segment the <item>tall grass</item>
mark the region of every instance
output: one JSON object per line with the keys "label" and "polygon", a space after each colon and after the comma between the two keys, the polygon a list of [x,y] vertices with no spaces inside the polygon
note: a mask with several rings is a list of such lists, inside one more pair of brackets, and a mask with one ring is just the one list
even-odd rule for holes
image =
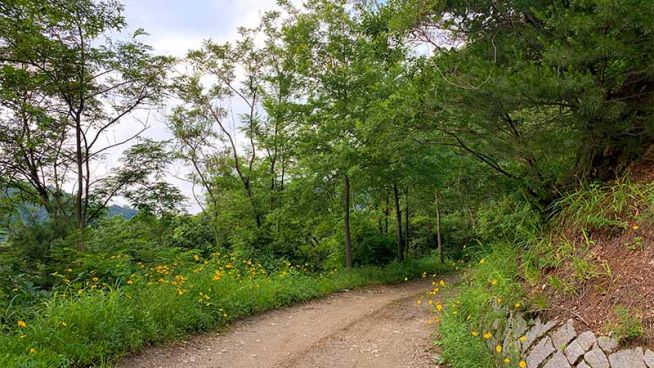
{"label": "tall grass", "polygon": [[507,366],[503,359],[507,359],[514,364],[509,366],[516,366],[521,357],[514,351],[491,352],[497,345],[502,343],[503,323],[511,311],[524,309],[524,291],[518,280],[519,271],[517,263],[517,253],[515,247],[500,243],[494,245],[486,257],[480,259],[474,267],[468,271],[452,296],[446,302],[447,306],[439,330],[439,343],[446,361],[452,368],[483,368]]}
{"label": "tall grass", "polygon": [[629,221],[633,220],[640,214],[642,207],[651,207],[654,202],[654,183],[636,183],[626,177],[608,185],[603,186],[596,184],[586,185],[578,190],[565,196],[553,205],[554,221],[564,228],[570,228],[584,230],[596,230],[610,228],[622,229],[627,227]]}
{"label": "tall grass", "polygon": [[320,275],[292,271],[271,275],[262,274],[252,277],[243,277],[236,273],[227,273],[217,278],[214,272],[191,272],[173,282],[138,282],[118,288],[86,291],[80,295],[56,295],[37,307],[33,319],[25,321],[26,327],[3,326],[0,335],[0,368],[21,367],[75,367],[109,365],[122,355],[150,344],[177,339],[189,333],[222,327],[234,320],[256,313],[312,299],[339,290],[381,283],[389,283],[417,277],[424,272],[437,273],[447,272],[451,268],[429,258],[400,264],[394,263],[384,267],[369,267]]}

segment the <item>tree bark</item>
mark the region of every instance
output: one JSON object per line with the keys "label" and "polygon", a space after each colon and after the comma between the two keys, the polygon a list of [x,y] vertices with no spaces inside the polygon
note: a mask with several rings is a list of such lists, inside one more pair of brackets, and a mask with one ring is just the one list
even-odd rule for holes
{"label": "tree bark", "polygon": [[352,247],[350,227],[350,185],[349,176],[345,175],[344,178],[344,227],[345,249],[345,254],[346,268],[351,270],[352,266]]}
{"label": "tree bark", "polygon": [[393,190],[395,207],[397,226],[396,225],[397,233],[397,253],[398,261],[403,262],[404,260],[404,249],[402,231],[402,217],[399,199],[399,193],[398,189],[397,184],[393,184]]}
{"label": "tree bark", "polygon": [[85,215],[83,212],[83,204],[84,182],[84,171],[82,151],[82,130],[79,116],[77,116],[75,125],[76,129],[76,157],[77,179],[76,208],[77,229],[83,229],[85,226]]}
{"label": "tree bark", "polygon": [[404,240],[405,248],[404,246],[405,254],[405,258],[408,258],[409,253],[410,239],[410,226],[409,197],[409,190],[407,187],[406,194],[405,215],[405,242]]}
{"label": "tree bark", "polygon": [[388,234],[389,226],[390,206],[390,201],[389,196],[386,192],[385,204],[384,215],[384,234]]}
{"label": "tree bark", "polygon": [[436,238],[437,246],[439,257],[440,262],[444,264],[444,255],[442,242],[441,231],[441,220],[440,211],[439,198],[438,191],[435,191],[434,200],[436,212]]}

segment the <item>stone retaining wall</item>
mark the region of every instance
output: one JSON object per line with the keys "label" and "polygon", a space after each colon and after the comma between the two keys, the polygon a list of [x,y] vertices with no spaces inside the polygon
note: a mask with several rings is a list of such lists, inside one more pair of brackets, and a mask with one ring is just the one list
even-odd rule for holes
{"label": "stone retaining wall", "polygon": [[[618,342],[613,338],[605,336],[597,336],[591,331],[576,333],[572,319],[563,324],[551,321],[543,322],[538,318],[528,323],[519,315],[513,315],[507,320],[502,345],[505,351],[519,351],[527,364],[527,368],[654,368],[654,352],[640,348],[626,349],[619,349]],[[489,347],[494,344],[499,342],[489,342]]]}

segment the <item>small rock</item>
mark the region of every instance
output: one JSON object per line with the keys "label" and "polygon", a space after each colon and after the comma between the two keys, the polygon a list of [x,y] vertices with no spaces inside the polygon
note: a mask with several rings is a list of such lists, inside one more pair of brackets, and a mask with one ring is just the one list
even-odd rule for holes
{"label": "small rock", "polygon": [[568,360],[571,364],[576,364],[581,357],[585,354],[585,350],[581,347],[577,341],[574,341],[568,345],[569,346],[565,348],[564,353]]}
{"label": "small rock", "polygon": [[642,348],[638,347],[640,348],[626,350],[622,350],[614,353],[609,356],[609,361],[612,368],[647,368],[644,362],[644,357],[643,353]]}
{"label": "small rock", "polygon": [[521,349],[519,338],[524,335],[528,328],[527,323],[519,312],[515,314],[511,314],[508,320],[507,325],[506,331],[504,335],[503,344],[503,350],[506,352],[513,352],[519,353]]}
{"label": "small rock", "polygon": [[653,352],[649,349],[645,351],[644,356],[644,361],[648,368],[654,368],[654,352]]}
{"label": "small rock", "polygon": [[598,347],[594,347],[594,348],[587,352],[584,356],[584,360],[593,368],[610,368],[609,362],[606,356],[602,350]]}
{"label": "small rock", "polygon": [[586,331],[578,336],[575,341],[586,351],[590,350],[593,345],[597,341],[596,337],[594,333],[590,331]]}
{"label": "small rock", "polygon": [[570,319],[562,326],[553,333],[551,335],[553,344],[557,350],[564,350],[567,345],[577,336],[576,332],[574,328],[573,321]]}
{"label": "small rock", "polygon": [[528,327],[527,323],[524,319],[520,314],[515,314],[512,319],[510,323],[511,329],[518,337],[523,335],[528,329]]}
{"label": "small rock", "polygon": [[556,322],[552,321],[547,321],[549,322],[543,324],[537,317],[534,325],[526,334],[527,339],[522,345],[522,353],[526,352],[532,344],[533,345],[537,341],[544,335],[556,326]]}
{"label": "small rock", "polygon": [[537,367],[547,359],[555,350],[550,337],[545,337],[538,342],[531,351],[527,357],[527,367]]}
{"label": "small rock", "polygon": [[587,364],[587,363],[583,361],[579,363],[576,367],[577,368],[593,368]]}
{"label": "small rock", "polygon": [[568,361],[564,355],[561,351],[557,351],[548,362],[547,362],[543,368],[571,368],[571,366]]}
{"label": "small rock", "polygon": [[611,353],[615,351],[618,347],[618,341],[617,339],[606,336],[601,336],[597,338],[597,341],[599,346],[603,351],[607,353]]}

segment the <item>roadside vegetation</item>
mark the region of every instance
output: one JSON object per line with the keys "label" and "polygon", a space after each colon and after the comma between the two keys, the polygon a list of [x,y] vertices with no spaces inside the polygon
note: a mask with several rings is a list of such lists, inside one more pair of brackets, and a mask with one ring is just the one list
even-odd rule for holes
{"label": "roadside vegetation", "polygon": [[[349,271],[314,273],[301,266],[281,263],[271,271],[250,260],[238,260],[233,257],[217,254],[201,257],[195,252],[176,253],[173,263],[147,264],[139,263],[136,271],[114,279],[92,276],[82,282],[78,279],[69,280],[80,270],[63,270],[70,276],[62,276],[62,283],[53,289],[52,296],[40,300],[28,308],[17,309],[8,304],[3,320],[14,321],[13,326],[5,325],[0,337],[0,343],[3,348],[0,363],[4,367],[49,367],[87,366],[101,364],[109,366],[119,357],[150,344],[176,340],[193,333],[224,327],[234,320],[275,308],[306,301],[337,291],[383,283],[402,282],[425,275],[441,275],[451,269],[432,258],[391,264],[384,267],[368,266]],[[116,270],[131,260],[118,256],[110,269]],[[25,291],[16,289],[14,301],[18,302]]]}
{"label": "roadside vegetation", "polygon": [[[454,367],[485,367],[518,366],[525,359],[517,352],[497,348],[495,338],[510,314],[517,312],[550,319],[573,319],[580,330],[591,330],[599,334],[615,336],[624,345],[652,346],[654,333],[648,321],[652,317],[651,296],[653,292],[649,279],[641,273],[651,267],[652,246],[650,240],[653,223],[654,188],[647,177],[652,173],[651,165],[646,171],[622,178],[604,186],[592,185],[580,188],[553,204],[550,219],[539,220],[536,212],[519,206],[495,207],[494,218],[500,219],[501,225],[487,227],[491,232],[479,237],[481,242],[470,251],[471,264],[458,288],[444,304],[444,311],[439,322],[439,344],[443,349],[443,357]],[[519,238],[506,238],[507,235],[519,234]],[[504,232],[504,228],[513,228],[514,232]],[[525,219],[534,219],[525,227]]]}

